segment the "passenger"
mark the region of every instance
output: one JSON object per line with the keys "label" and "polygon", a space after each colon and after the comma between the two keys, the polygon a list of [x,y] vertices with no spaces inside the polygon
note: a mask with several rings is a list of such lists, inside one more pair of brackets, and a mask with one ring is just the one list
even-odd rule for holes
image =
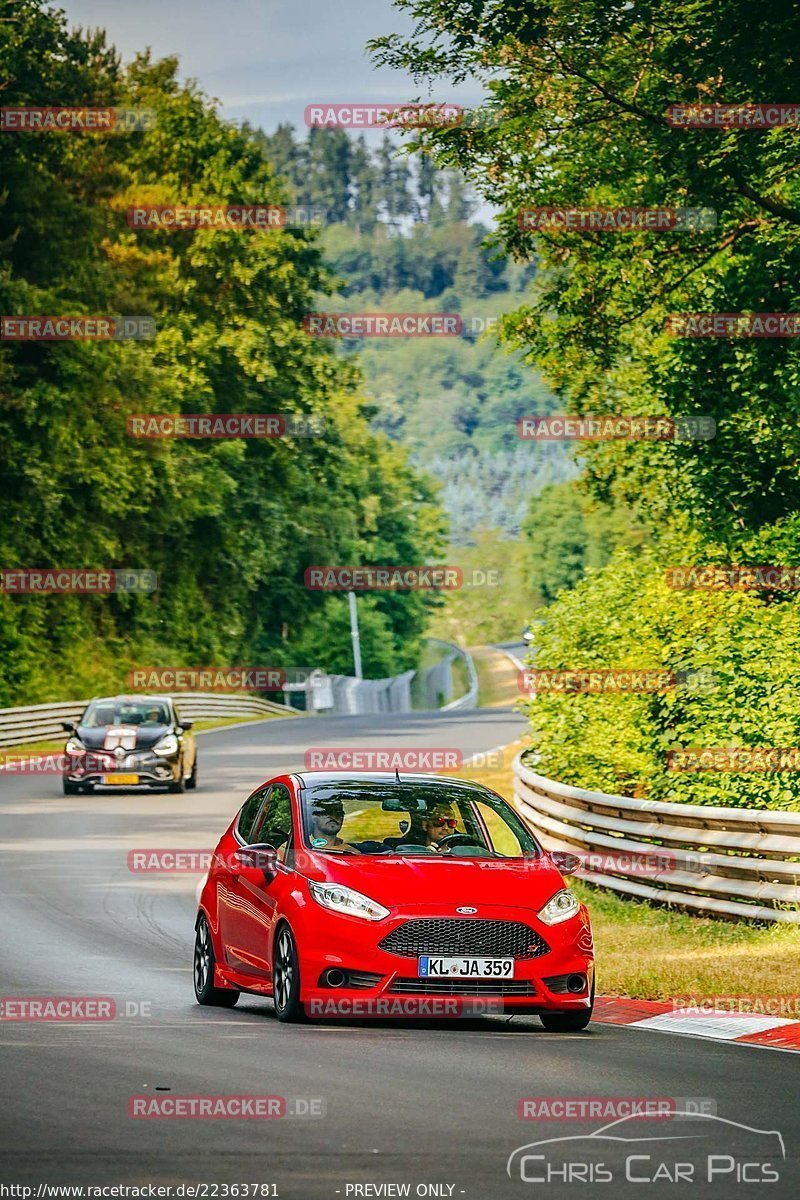
{"label": "passenger", "polygon": [[310,838],[312,849],[333,850],[345,853],[360,854],[360,850],[338,837],[344,821],[344,808],[341,800],[331,799],[313,801],[309,813],[311,821]]}

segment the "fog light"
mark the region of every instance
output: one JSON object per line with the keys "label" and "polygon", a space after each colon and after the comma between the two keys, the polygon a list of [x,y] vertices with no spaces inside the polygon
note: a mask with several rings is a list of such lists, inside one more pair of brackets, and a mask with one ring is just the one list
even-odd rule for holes
{"label": "fog light", "polygon": [[346,975],[341,969],[330,969],[325,972],[324,978],[326,985],[332,988],[340,988],[346,983]]}
{"label": "fog light", "polygon": [[570,993],[580,993],[585,989],[586,983],[585,975],[580,974],[570,974],[567,979],[567,988]]}

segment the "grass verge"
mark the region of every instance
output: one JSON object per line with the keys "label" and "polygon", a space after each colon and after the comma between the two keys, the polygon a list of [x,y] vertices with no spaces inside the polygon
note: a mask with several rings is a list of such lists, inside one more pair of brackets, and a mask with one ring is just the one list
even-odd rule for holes
{"label": "grass verge", "polygon": [[479,702],[480,707],[509,707],[521,698],[517,683],[517,670],[506,655],[490,646],[479,646],[469,648],[474,662],[478,678]]}

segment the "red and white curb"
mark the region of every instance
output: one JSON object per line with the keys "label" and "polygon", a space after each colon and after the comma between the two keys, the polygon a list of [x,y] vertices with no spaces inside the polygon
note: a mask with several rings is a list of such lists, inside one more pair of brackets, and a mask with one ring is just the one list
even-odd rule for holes
{"label": "red and white curb", "polygon": [[607,997],[596,1000],[592,1022],[612,1024],[721,1041],[755,1045],[800,1053],[800,1020],[766,1014],[727,1012],[709,1012],[675,1008],[672,1003],[666,1002]]}

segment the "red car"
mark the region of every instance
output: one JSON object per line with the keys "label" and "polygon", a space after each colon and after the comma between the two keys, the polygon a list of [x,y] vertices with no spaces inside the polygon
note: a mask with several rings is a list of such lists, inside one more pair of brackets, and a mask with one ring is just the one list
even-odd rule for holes
{"label": "red car", "polygon": [[458,1015],[471,1011],[537,1012],[547,1030],[574,1031],[588,1026],[594,999],[593,945],[588,913],[563,880],[580,863],[575,855],[545,851],[513,809],[499,795],[472,781],[423,775],[314,773],[276,776],[251,794],[217,846],[199,901],[194,962],[195,995],[200,1004],[232,1007],[242,991],[273,997],[277,1017],[284,1022],[329,1015]]}

